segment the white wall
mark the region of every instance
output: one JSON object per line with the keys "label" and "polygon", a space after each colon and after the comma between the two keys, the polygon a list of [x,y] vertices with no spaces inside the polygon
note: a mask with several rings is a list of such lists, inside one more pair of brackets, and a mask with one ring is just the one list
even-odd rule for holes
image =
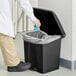
{"label": "white wall", "polygon": [[73,58],[72,58],[74,62],[76,59],[76,0],[73,0],[72,3],[72,9],[73,7],[72,12],[72,20],[73,26],[72,31],[73,29],[72,36],[72,40],[73,40],[72,42],[73,46],[72,44],[73,49],[72,47],[73,52],[72,55]]}
{"label": "white wall", "polygon": [[60,21],[61,22],[65,32],[66,32],[66,39],[65,37],[62,41],[61,50],[61,58],[68,59],[68,60],[72,60],[72,0],[39,0],[38,4],[39,2],[39,7],[42,8],[52,10],[56,13]]}

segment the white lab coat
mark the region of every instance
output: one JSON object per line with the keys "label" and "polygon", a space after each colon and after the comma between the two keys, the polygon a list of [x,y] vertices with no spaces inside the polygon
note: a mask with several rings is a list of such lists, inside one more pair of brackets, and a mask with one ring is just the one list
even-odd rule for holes
{"label": "white lab coat", "polygon": [[[9,3],[9,0],[0,0],[0,33],[2,33],[9,36],[14,37],[15,37],[14,32],[14,30],[11,16],[11,11]],[[30,18],[33,22],[36,18],[33,13],[33,10],[28,0],[17,0],[18,3],[21,7],[26,13],[29,18]]]}

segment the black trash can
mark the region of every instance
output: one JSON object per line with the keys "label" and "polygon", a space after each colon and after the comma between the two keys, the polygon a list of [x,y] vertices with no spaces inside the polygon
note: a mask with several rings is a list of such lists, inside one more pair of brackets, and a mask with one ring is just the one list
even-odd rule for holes
{"label": "black trash can", "polygon": [[[34,69],[39,72],[42,73],[46,73],[50,71],[52,71],[58,69],[59,69],[60,57],[61,40],[61,39],[65,37],[65,33],[63,29],[61,24],[56,15],[53,11],[43,10],[45,9],[34,8],[34,13],[36,17],[40,20],[42,25],[41,25],[40,29],[42,30],[40,31],[35,31],[23,33],[24,46],[24,50],[25,62],[29,62],[33,65],[31,65],[31,69],[34,70]],[[38,33],[42,33],[41,32],[46,36],[42,39],[42,37],[40,36],[41,38],[37,37],[40,35],[37,36]]]}

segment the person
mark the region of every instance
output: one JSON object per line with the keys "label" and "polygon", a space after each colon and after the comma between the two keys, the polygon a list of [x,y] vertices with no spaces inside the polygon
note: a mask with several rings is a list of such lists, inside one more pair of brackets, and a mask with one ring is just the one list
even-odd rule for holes
{"label": "person", "polygon": [[[30,62],[26,63],[22,61],[20,61],[19,57],[18,57],[15,45],[13,39],[15,37],[14,32],[13,25],[11,17],[11,13],[10,8],[9,0],[0,0],[0,47],[2,51],[3,56],[5,64],[7,67],[7,71],[9,72],[13,72],[24,71],[30,68],[31,64],[29,63]],[[37,25],[37,27],[40,27],[41,25],[40,20],[35,17],[33,11],[33,9],[29,1],[27,0],[17,0],[18,3],[24,12],[26,12],[27,16],[31,19],[33,23]]]}

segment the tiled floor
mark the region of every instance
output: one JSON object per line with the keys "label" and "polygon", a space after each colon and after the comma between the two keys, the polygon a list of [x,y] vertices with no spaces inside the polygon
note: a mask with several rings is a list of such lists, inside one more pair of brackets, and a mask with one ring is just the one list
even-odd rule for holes
{"label": "tiled floor", "polygon": [[35,71],[32,71],[28,70],[24,72],[14,72],[10,73],[12,72],[7,72],[6,69],[5,69],[2,67],[0,67],[0,76],[76,76],[76,71],[72,71],[61,67],[59,68],[61,69],[53,71],[45,74],[41,74]]}
{"label": "tiled floor", "polygon": [[[3,54],[0,54],[0,76],[76,76],[76,71],[72,71],[68,69],[62,67],[61,66],[59,70],[56,70],[45,74],[41,74],[35,71],[32,71],[28,70],[24,72],[11,72],[13,73],[7,72],[5,65],[4,67],[4,65],[2,55]],[[20,34],[18,34],[15,39],[14,39],[17,50],[18,54],[20,56],[20,60],[21,58],[23,61],[24,55],[24,51],[23,44],[22,35]],[[0,52],[1,53],[1,51]]]}

